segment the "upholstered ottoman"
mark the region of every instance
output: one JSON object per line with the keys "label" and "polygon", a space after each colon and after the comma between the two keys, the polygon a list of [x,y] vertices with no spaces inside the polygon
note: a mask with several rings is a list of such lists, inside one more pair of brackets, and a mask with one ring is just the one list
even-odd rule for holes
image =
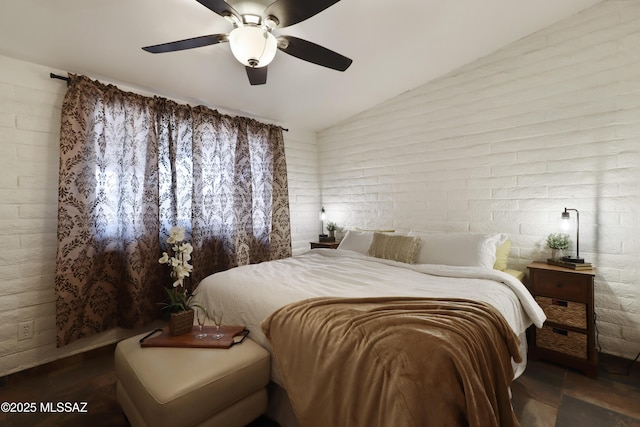
{"label": "upholstered ottoman", "polygon": [[270,357],[267,351],[249,339],[228,349],[141,347],[139,343],[142,335],[119,342],[116,348],[114,361],[117,378],[117,399],[132,426],[163,427],[216,426],[223,427],[244,426],[265,412],[267,405],[266,387],[270,374]]}

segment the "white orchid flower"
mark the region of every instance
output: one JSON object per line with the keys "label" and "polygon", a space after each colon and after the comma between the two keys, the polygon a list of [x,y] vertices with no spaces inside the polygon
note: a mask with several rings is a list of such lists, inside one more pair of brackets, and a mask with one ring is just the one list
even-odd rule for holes
{"label": "white orchid flower", "polygon": [[163,252],[161,257],[158,263],[170,265],[171,269],[171,276],[174,280],[173,285],[174,288],[180,288],[177,292],[186,296],[186,289],[184,289],[184,279],[189,276],[193,270],[193,266],[189,264],[193,250],[193,246],[187,242],[182,242],[185,238],[185,229],[182,227],[175,226],[170,229],[169,235],[167,242],[173,252],[173,256],[169,256],[169,253]]}
{"label": "white orchid flower", "polygon": [[170,235],[168,239],[167,238],[167,243],[172,244],[180,242],[185,239],[185,229],[182,227],[175,226],[170,229]]}
{"label": "white orchid flower", "polygon": [[184,278],[189,276],[189,272],[192,270],[191,266],[187,265],[187,266],[180,264],[174,268],[174,273],[176,278],[180,279],[184,279]]}

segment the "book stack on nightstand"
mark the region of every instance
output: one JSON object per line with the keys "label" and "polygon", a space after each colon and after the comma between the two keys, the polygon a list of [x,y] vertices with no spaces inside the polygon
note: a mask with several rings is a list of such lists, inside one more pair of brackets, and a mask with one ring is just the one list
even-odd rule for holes
{"label": "book stack on nightstand", "polygon": [[530,291],[547,316],[547,320],[541,329],[532,327],[529,332],[529,355],[534,359],[542,359],[580,370],[592,377],[597,377],[597,353],[595,345],[594,286],[595,269],[577,269],[537,262],[528,265],[530,277],[527,285]]}
{"label": "book stack on nightstand", "polygon": [[580,263],[562,260],[547,258],[547,264],[552,265],[563,267],[575,270],[590,270],[594,268],[591,263],[582,262]]}

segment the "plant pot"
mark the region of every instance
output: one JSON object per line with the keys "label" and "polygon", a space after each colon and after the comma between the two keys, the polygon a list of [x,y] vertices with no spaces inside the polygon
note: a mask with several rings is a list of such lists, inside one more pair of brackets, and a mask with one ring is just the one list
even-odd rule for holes
{"label": "plant pot", "polygon": [[192,331],[193,324],[194,320],[194,310],[190,309],[190,310],[173,313],[170,314],[169,323],[169,331],[170,335],[174,336],[184,334]]}
{"label": "plant pot", "polygon": [[552,249],[552,251],[551,258],[555,260],[560,260],[563,258],[564,254],[564,250],[562,249]]}

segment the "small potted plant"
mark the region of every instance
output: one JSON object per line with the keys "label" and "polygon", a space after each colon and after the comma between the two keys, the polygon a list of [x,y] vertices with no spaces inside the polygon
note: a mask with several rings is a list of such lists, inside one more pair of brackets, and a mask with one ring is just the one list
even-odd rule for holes
{"label": "small potted plant", "polygon": [[552,233],[548,235],[546,241],[547,245],[552,251],[552,259],[557,260],[562,258],[564,252],[569,246],[569,235],[564,233]]}
{"label": "small potted plant", "polygon": [[334,241],[335,241],[335,232],[337,229],[337,224],[334,222],[328,222],[326,226],[326,228],[329,233],[329,238]]}

